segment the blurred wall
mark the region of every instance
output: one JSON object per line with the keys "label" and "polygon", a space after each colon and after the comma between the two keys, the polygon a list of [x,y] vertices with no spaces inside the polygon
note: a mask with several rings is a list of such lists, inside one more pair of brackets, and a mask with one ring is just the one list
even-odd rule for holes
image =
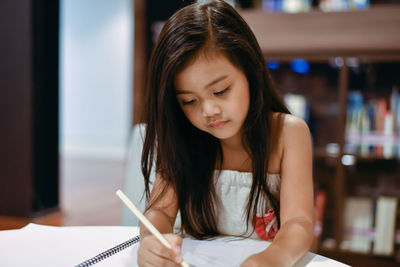
{"label": "blurred wall", "polygon": [[97,157],[122,159],[125,155],[125,150],[131,126],[133,70],[133,34],[134,24],[132,0],[61,0],[60,8],[60,147],[62,155],[69,157]]}

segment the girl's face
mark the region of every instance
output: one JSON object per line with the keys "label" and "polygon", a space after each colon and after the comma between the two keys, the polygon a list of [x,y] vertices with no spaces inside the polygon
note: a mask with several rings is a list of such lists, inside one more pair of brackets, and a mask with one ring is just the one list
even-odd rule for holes
{"label": "girl's face", "polygon": [[250,99],[249,86],[247,78],[243,72],[235,66],[222,54],[210,54],[206,56],[199,56],[178,74],[175,79],[176,96],[180,106],[188,119],[194,126],[203,131],[207,132],[221,140],[241,140],[241,130],[249,109]]}

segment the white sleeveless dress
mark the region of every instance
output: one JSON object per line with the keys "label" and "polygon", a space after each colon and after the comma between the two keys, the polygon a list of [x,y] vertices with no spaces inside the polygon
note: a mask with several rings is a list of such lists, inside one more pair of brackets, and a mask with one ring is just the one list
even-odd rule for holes
{"label": "white sleeveless dress", "polygon": [[[222,235],[233,236],[243,236],[255,239],[260,239],[259,235],[255,232],[252,224],[248,223],[248,230],[246,231],[247,222],[246,221],[246,207],[252,183],[252,173],[248,172],[242,172],[231,170],[222,170],[218,177],[218,171],[215,171],[214,176],[216,184],[216,193],[221,205],[217,213],[218,218],[217,219],[218,230]],[[279,200],[281,179],[279,174],[268,174],[268,187],[272,194]],[[268,200],[264,201],[261,201],[259,211],[257,212],[257,216],[263,217],[266,211],[272,208]],[[174,233],[182,235],[181,230],[181,224],[180,215],[178,212],[174,227]]]}

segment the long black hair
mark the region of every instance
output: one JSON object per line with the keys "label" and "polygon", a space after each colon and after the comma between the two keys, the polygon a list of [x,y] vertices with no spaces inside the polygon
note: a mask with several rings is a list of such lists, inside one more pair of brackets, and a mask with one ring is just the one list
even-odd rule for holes
{"label": "long black hair", "polygon": [[[176,75],[193,59],[201,53],[214,52],[222,53],[236,66],[244,72],[249,82],[250,96],[250,105],[247,117],[243,125],[243,142],[252,161],[253,181],[247,205],[247,222],[255,218],[259,201],[264,198],[269,200],[277,216],[279,226],[279,199],[273,196],[267,185],[267,172],[271,145],[277,143],[271,136],[271,112],[289,113],[273,86],[263,55],[254,35],[245,21],[231,6],[223,1],[202,1],[185,7],[177,12],[165,23],[151,57],[148,72],[146,90],[145,121],[147,125],[142,157],[142,169],[145,179],[147,199],[150,194],[149,183],[150,173],[155,162],[157,172],[164,181],[164,189],[170,186],[175,190],[181,215],[182,231],[196,238],[203,239],[218,235],[217,222],[218,204],[213,181],[214,171],[218,161],[223,161],[220,143],[217,138],[194,127],[184,115],[176,99],[174,84]],[[155,201],[148,205],[149,209]],[[158,197],[162,196],[163,190]]]}

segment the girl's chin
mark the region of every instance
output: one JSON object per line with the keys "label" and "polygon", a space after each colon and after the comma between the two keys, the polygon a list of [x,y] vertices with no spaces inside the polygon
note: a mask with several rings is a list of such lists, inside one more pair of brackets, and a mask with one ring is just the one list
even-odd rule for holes
{"label": "girl's chin", "polygon": [[230,139],[236,135],[236,133],[234,133],[231,131],[212,131],[210,132],[210,131],[208,132],[216,138],[222,140],[226,140]]}

